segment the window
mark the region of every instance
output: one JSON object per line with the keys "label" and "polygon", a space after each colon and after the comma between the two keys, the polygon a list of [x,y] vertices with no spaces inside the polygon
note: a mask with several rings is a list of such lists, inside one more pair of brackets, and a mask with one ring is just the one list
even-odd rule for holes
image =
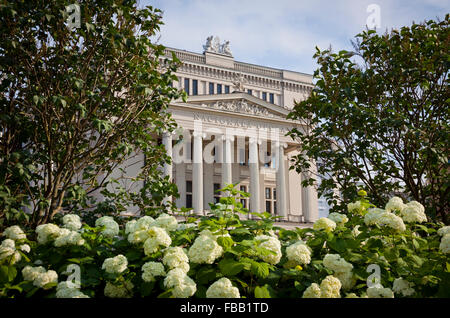
{"label": "window", "polygon": [[194,95],[198,95],[198,80],[193,80],[192,85],[193,83],[192,87],[193,85],[193,90],[192,94]]}
{"label": "window", "polygon": [[217,94],[222,94],[222,84],[217,84]]}
{"label": "window", "polygon": [[270,103],[274,104],[274,94],[272,93],[269,94]]}
{"label": "window", "polygon": [[266,212],[272,213],[272,211],[275,215],[277,213],[276,206],[276,188],[274,187],[266,187],[265,190],[265,198]]}
{"label": "window", "polygon": [[225,94],[229,94],[230,92],[230,86],[226,85],[225,86]]}
{"label": "window", "polygon": [[186,181],[186,208],[192,208],[192,181]]}
{"label": "window", "polygon": [[189,95],[190,93],[190,89],[189,85],[190,81],[189,78],[185,78],[184,83],[184,88],[185,92]]}
{"label": "window", "polygon": [[209,83],[209,93],[210,95],[214,94],[214,83]]}
{"label": "window", "polygon": [[262,99],[265,101],[267,101],[267,93],[266,92],[262,92]]}
{"label": "window", "polygon": [[215,183],[213,184],[214,190],[214,203],[219,203],[220,201],[221,194],[218,190],[222,189],[221,188],[220,184],[219,183]]}
{"label": "window", "polygon": [[253,95],[253,93],[251,89],[248,89],[247,92],[249,95]]}
{"label": "window", "polygon": [[241,166],[245,166],[246,164],[246,153],[245,148],[239,148],[239,165]]}
{"label": "window", "polygon": [[[248,198],[242,198],[241,197],[240,202],[242,205],[242,207],[247,209],[248,207]],[[247,192],[247,186],[240,186],[240,191]]]}

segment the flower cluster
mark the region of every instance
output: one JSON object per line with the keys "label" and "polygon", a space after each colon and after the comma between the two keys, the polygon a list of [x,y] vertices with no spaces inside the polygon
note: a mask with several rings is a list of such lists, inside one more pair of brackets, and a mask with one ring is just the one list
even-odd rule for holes
{"label": "flower cluster", "polygon": [[400,232],[406,231],[406,227],[401,217],[398,216],[393,213],[385,211],[385,210],[377,208],[370,208],[364,218],[365,225],[371,225],[386,226]]}
{"label": "flower cluster", "polygon": [[73,230],[70,230],[66,228],[62,228],[64,229],[60,229],[58,237],[55,239],[54,244],[57,247],[68,245],[80,245],[78,246],[84,245],[85,241],[81,236],[81,234]]}
{"label": "flower cluster", "polygon": [[259,246],[268,250],[271,252],[265,255],[259,255],[260,258],[264,261],[273,265],[278,264],[282,256],[281,248],[281,244],[277,237],[272,236],[264,235],[263,235],[259,235],[254,238],[255,241],[260,242]]}
{"label": "flower cluster", "polygon": [[101,232],[102,235],[108,238],[113,238],[113,237],[118,235],[119,233],[119,226],[118,224],[112,217],[108,216],[104,216],[96,220],[95,225],[97,227],[106,227]]}
{"label": "flower cluster", "polygon": [[348,222],[349,220],[347,216],[346,215],[334,212],[328,215],[328,218],[333,221],[338,225],[341,226]]}
{"label": "flower cluster", "polygon": [[164,252],[163,263],[171,269],[178,268],[182,269],[186,274],[189,271],[190,267],[188,261],[189,263],[189,259],[184,249],[180,247],[168,247]]}
{"label": "flower cluster", "polygon": [[5,229],[3,233],[3,236],[6,236],[6,238],[16,241],[19,240],[26,239],[26,235],[19,226],[15,225],[13,226],[11,226]]}
{"label": "flower cluster", "polygon": [[326,268],[331,270],[334,272],[334,276],[340,280],[343,289],[347,290],[353,287],[356,281],[353,275],[353,265],[349,263],[343,258],[337,254],[326,254],[323,260],[323,264]]}
{"label": "flower cluster", "polygon": [[142,279],[146,282],[150,282],[154,281],[156,276],[163,276],[166,274],[165,271],[163,264],[159,262],[155,262],[151,261],[153,262],[148,262],[143,265],[142,268]]}
{"label": "flower cluster", "polygon": [[317,283],[312,283],[304,292],[302,298],[340,298],[340,294],[341,284],[340,280],[330,275],[321,281],[320,287]]}
{"label": "flower cluster", "polygon": [[10,262],[13,264],[21,260],[21,254],[16,250],[15,241],[11,239],[5,239],[0,246],[0,260],[7,259],[5,258],[11,257],[11,258]]}
{"label": "flower cluster", "polygon": [[193,296],[197,289],[195,283],[182,269],[176,268],[169,271],[164,281],[164,286],[167,288],[173,288],[172,295],[176,298],[187,298]]}
{"label": "flower cluster", "polygon": [[326,232],[333,232],[336,227],[336,223],[332,220],[328,218],[322,217],[323,218],[319,218],[313,225],[313,229],[318,230],[323,230]]}
{"label": "flower cluster", "polygon": [[36,231],[37,235],[38,233],[37,240],[40,245],[41,244],[45,244],[55,239],[59,236],[61,230],[57,225],[49,223],[50,224],[45,224],[37,226]]}
{"label": "flower cluster", "polygon": [[415,292],[414,288],[413,290],[414,283],[411,283],[406,280],[402,278],[398,278],[394,280],[393,285],[393,292],[398,293],[406,297],[409,296],[413,295]]}
{"label": "flower cluster", "polygon": [[27,266],[22,270],[23,279],[28,281],[32,281],[34,286],[46,289],[48,289],[47,285],[51,283],[58,283],[58,276],[56,272],[52,270],[46,271],[44,267],[40,266],[37,267]]}
{"label": "flower cluster", "polygon": [[144,251],[147,256],[151,255],[153,253],[157,252],[160,248],[161,247],[166,247],[170,246],[172,242],[171,238],[165,229],[159,227],[153,226],[151,226],[147,231],[148,238],[145,240],[144,245]]}
{"label": "flower cluster", "polygon": [[289,261],[293,262],[296,265],[302,265],[309,264],[311,261],[311,250],[303,241],[299,241],[295,243],[290,245],[286,248],[286,255]]}
{"label": "flower cluster", "polygon": [[178,226],[178,223],[175,217],[164,213],[158,216],[158,217],[154,222],[153,226],[155,226],[163,228],[168,232],[176,230]]}
{"label": "flower cluster", "polygon": [[355,214],[362,214],[363,210],[364,212],[364,207],[361,202],[362,201],[355,201],[357,202],[349,203],[347,204],[347,208],[348,212]]}
{"label": "flower cluster", "polygon": [[368,298],[394,298],[394,294],[392,290],[388,288],[384,288],[380,286],[375,286],[373,287],[369,287],[367,290],[367,294]]}
{"label": "flower cluster", "polygon": [[66,281],[61,281],[63,282],[58,283],[56,290],[56,298],[88,298],[90,297],[84,294],[70,282]]}
{"label": "flower cluster", "polygon": [[206,297],[209,298],[240,298],[239,288],[233,286],[231,282],[228,278],[223,277],[215,282],[207,289],[206,293]]}
{"label": "flower cluster", "polygon": [[63,223],[63,227],[70,230],[74,231],[78,231],[82,226],[82,224],[79,216],[74,214],[66,214],[68,215],[64,215],[62,219]]}
{"label": "flower cluster", "polygon": [[189,250],[188,253],[189,260],[194,263],[204,264],[212,264],[217,258],[221,257],[223,253],[223,249],[216,241],[216,237],[209,232],[201,232],[192,245]]}
{"label": "flower cluster", "polygon": [[116,257],[110,258],[105,259],[103,263],[102,268],[103,269],[107,272],[113,274],[120,274],[126,270],[128,265],[128,262],[126,257],[122,255],[117,255]]}

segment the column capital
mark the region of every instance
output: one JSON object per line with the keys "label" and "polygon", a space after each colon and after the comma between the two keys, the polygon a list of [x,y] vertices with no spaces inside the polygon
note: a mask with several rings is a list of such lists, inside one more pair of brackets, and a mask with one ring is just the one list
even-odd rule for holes
{"label": "column capital", "polygon": [[256,137],[249,137],[249,142],[250,144],[257,143],[259,145],[263,144],[262,143],[262,140],[261,140]]}
{"label": "column capital", "polygon": [[277,141],[275,145],[277,146],[275,147],[286,148],[287,148],[287,143],[285,142],[281,142]]}
{"label": "column capital", "polygon": [[206,133],[195,131],[194,131],[192,135],[193,135],[194,138],[200,137],[202,139],[206,138]]}
{"label": "column capital", "polygon": [[221,138],[222,141],[234,141],[235,137],[234,135],[222,135]]}

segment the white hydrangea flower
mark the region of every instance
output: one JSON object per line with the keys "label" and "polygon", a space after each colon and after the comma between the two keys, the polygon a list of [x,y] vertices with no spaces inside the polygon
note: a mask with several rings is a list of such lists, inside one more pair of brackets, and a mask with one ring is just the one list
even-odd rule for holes
{"label": "white hydrangea flower", "polygon": [[336,223],[332,220],[328,218],[322,217],[321,216],[313,225],[313,229],[318,230],[323,230],[327,232],[333,232],[336,227]]}
{"label": "white hydrangea flower", "polygon": [[404,223],[402,218],[394,214],[389,212],[384,212],[386,213],[381,214],[379,219],[378,220],[378,224],[382,226],[385,225],[399,232],[402,232],[406,230],[406,227]]}
{"label": "white hydrangea flower", "polygon": [[130,243],[137,244],[146,241],[149,237],[148,229],[154,225],[155,221],[152,217],[148,216],[140,217],[137,221],[135,220],[131,221],[126,224],[126,234],[128,234],[128,240]]}
{"label": "white hydrangea flower", "polygon": [[59,236],[60,230],[61,230],[57,225],[49,223],[50,224],[45,224],[37,226],[35,231],[38,235],[37,240],[39,244],[45,244],[55,239]]}
{"label": "white hydrangea flower", "polygon": [[163,228],[167,230],[168,232],[176,230],[178,226],[178,222],[174,216],[169,215],[165,213],[163,213],[155,220],[154,225],[155,226]]}
{"label": "white hydrangea flower", "polygon": [[119,274],[123,272],[127,269],[128,263],[127,258],[123,255],[120,254],[112,258],[108,258],[104,260],[102,267],[106,272],[113,274]]}
{"label": "white hydrangea flower", "polygon": [[450,232],[449,234],[445,234],[441,239],[441,240],[439,248],[441,252],[446,254],[450,253]]}
{"label": "white hydrangea flower", "polygon": [[320,286],[316,283],[312,283],[304,292],[302,296],[302,298],[321,298],[321,291]]}
{"label": "white hydrangea flower", "polygon": [[16,249],[15,245],[15,241],[11,239],[5,239],[0,246],[0,260],[13,256],[11,262],[12,260],[12,264],[14,264],[21,260],[21,256],[19,252]]}
{"label": "white hydrangea flower", "polygon": [[450,234],[450,226],[445,226],[441,228],[437,231],[438,235],[443,236],[447,234]]}
{"label": "white hydrangea flower", "polygon": [[45,287],[45,286],[51,283],[57,283],[58,281],[58,276],[56,272],[52,270],[47,270],[49,271],[43,272],[38,274],[33,281],[33,285],[40,288],[49,289]]}
{"label": "white hydrangea flower", "polygon": [[361,214],[364,210],[364,208],[361,202],[362,201],[355,201],[357,202],[349,203],[347,204],[347,208],[348,212],[352,213]]}
{"label": "white hydrangea flower", "polygon": [[63,281],[59,283],[58,284],[56,288],[56,298],[88,298],[90,297],[84,294],[77,288],[73,287],[74,286],[67,284],[70,282],[64,281]]}
{"label": "white hydrangea flower", "polygon": [[41,274],[46,272],[45,268],[41,266],[35,267],[33,267],[28,265],[22,269],[22,275],[25,281],[33,281]]}
{"label": "white hydrangea flower", "polygon": [[382,209],[378,208],[369,208],[367,212],[364,217],[364,221],[366,225],[375,225],[381,214],[385,213],[386,211]]}
{"label": "white hydrangea flower", "polygon": [[360,298],[354,293],[350,293],[348,294],[347,294],[345,298]]}
{"label": "white hydrangea flower", "polygon": [[416,291],[412,288],[414,285],[414,283],[411,283],[406,280],[402,278],[398,278],[394,280],[393,285],[393,289],[392,289],[394,293],[399,293],[406,297],[409,296],[413,295],[415,292]]}
{"label": "white hydrangea flower", "polygon": [[353,267],[354,266],[350,263],[349,263],[343,258],[338,254],[326,254],[323,260],[323,265],[327,268],[334,271],[335,272],[345,272],[352,271]]}
{"label": "white hydrangea flower", "polygon": [[176,268],[182,268],[185,270],[187,269],[186,274],[189,270],[189,259],[184,249],[180,247],[168,247],[164,252],[163,263],[171,269]]}
{"label": "white hydrangea flower", "polygon": [[349,290],[354,287],[356,283],[356,279],[352,271],[347,271],[343,272],[336,272],[332,275],[339,279],[342,285],[342,289],[345,290]]}
{"label": "white hydrangea flower", "polygon": [[223,277],[215,282],[211,285],[209,287],[206,292],[206,297],[209,298],[240,298],[239,288],[233,286],[231,282],[228,278]]}
{"label": "white hydrangea flower", "polygon": [[329,275],[323,280],[322,281],[320,285],[321,294],[321,298],[340,298],[340,290],[342,285],[339,279],[331,275]]}
{"label": "white hydrangea flower", "polygon": [[261,241],[263,242],[259,244],[259,246],[268,250],[274,253],[272,253],[265,255],[259,255],[260,258],[264,261],[273,265],[278,264],[282,256],[281,248],[281,244],[278,238],[272,236],[264,235],[259,235],[254,238],[256,242],[257,241]]}
{"label": "white hydrangea flower", "polygon": [[59,235],[54,242],[54,247],[59,247],[67,245],[77,245],[82,246],[85,242],[85,241],[81,236],[81,234],[75,231],[67,229],[68,228],[62,228],[64,229],[60,229],[60,231]]}
{"label": "white hydrangea flower", "polygon": [[66,214],[68,215],[64,215],[62,220],[64,225],[62,226],[65,228],[74,231],[78,231],[82,226],[82,224],[79,216],[74,214]]}
{"label": "white hydrangea flower", "polygon": [[102,235],[108,238],[112,238],[117,235],[119,234],[119,226],[117,222],[110,216],[104,216],[96,220],[95,225],[97,227],[105,227],[105,229],[100,232]]}
{"label": "white hydrangea flower", "polygon": [[357,237],[360,233],[361,235],[361,231],[359,231],[360,225],[356,225],[352,230],[351,232],[354,237]]}
{"label": "white hydrangea flower", "polygon": [[154,281],[156,276],[163,276],[166,274],[165,271],[163,264],[159,262],[146,262],[142,267],[142,278],[145,282],[149,282]]}
{"label": "white hydrangea flower", "polygon": [[392,290],[388,288],[378,287],[369,287],[367,290],[367,294],[368,298],[394,298],[394,294]]}
{"label": "white hydrangea flower", "polygon": [[165,229],[158,227],[152,226],[147,230],[148,234],[148,237],[144,244],[144,251],[147,256],[151,255],[151,254],[156,252],[162,247],[164,248],[169,246],[173,242],[172,241],[169,235],[166,231]]}
{"label": "white hydrangea flower", "polygon": [[403,202],[403,200],[399,197],[393,196],[388,202],[385,207],[386,212],[397,211],[401,213],[406,206],[405,205]]}
{"label": "white hydrangea flower", "polygon": [[196,285],[194,281],[182,270],[178,268],[176,268],[169,271],[163,283],[166,288],[173,288],[172,295],[177,298],[187,298],[192,296],[196,291]]}
{"label": "white hydrangea flower", "polygon": [[328,215],[328,218],[333,221],[338,225],[343,225],[349,221],[348,217],[346,215],[339,213],[333,212]]}
{"label": "white hydrangea flower", "polygon": [[131,298],[133,294],[133,290],[134,286],[130,281],[126,281],[125,283],[119,286],[117,286],[109,282],[107,282],[104,290],[104,294],[106,297],[113,298]]}
{"label": "white hydrangea flower", "polygon": [[311,251],[309,247],[303,241],[299,241],[291,245],[286,248],[286,253],[288,260],[293,261],[298,265],[302,265],[309,264],[311,260]]}
{"label": "white hydrangea flower", "polygon": [[26,253],[29,253],[31,251],[31,247],[27,244],[23,244],[19,246],[20,250]]}
{"label": "white hydrangea flower", "polygon": [[196,263],[203,264],[201,263],[212,264],[218,258],[223,255],[223,249],[216,241],[214,235],[208,235],[204,234],[198,236],[195,240],[193,244],[190,248],[188,252],[188,256],[190,261]]}
{"label": "white hydrangea flower", "polygon": [[6,236],[6,238],[14,240],[14,241],[19,240],[26,239],[26,235],[20,227],[16,225],[12,226],[11,226],[5,229],[3,233],[3,236]]}
{"label": "white hydrangea flower", "polygon": [[402,210],[401,215],[402,219],[406,222],[410,223],[415,222],[420,223],[425,222],[428,220],[427,219],[423,205],[416,201],[412,201],[408,203],[407,203],[404,209]]}

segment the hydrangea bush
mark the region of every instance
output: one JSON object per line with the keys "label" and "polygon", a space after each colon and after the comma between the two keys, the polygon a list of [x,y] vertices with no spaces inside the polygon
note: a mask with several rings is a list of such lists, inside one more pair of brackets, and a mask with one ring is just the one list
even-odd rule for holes
{"label": "hydrangea bush", "polygon": [[[99,218],[92,228],[75,215],[66,215],[61,219],[62,224],[46,224],[38,226],[35,231],[26,233],[18,225],[10,227],[3,232],[0,247],[0,297],[55,297],[59,298],[118,297],[175,297],[246,298],[284,297],[301,298],[450,297],[450,226],[428,222],[422,205],[418,202],[405,202],[399,197],[392,198],[383,209],[368,203],[365,191],[359,192],[360,200],[348,204],[347,211],[330,214],[328,218],[321,218],[312,227],[289,230],[274,226],[276,218],[267,213],[250,213],[240,204],[240,198],[249,196],[230,185],[224,190],[230,195],[222,198],[219,203],[211,206],[211,214],[202,217],[186,214],[181,221],[172,216],[164,213],[156,218],[145,216],[124,222],[109,216]],[[76,281],[74,268],[79,270],[80,281]],[[243,218],[242,214],[251,215],[252,219]]]}

